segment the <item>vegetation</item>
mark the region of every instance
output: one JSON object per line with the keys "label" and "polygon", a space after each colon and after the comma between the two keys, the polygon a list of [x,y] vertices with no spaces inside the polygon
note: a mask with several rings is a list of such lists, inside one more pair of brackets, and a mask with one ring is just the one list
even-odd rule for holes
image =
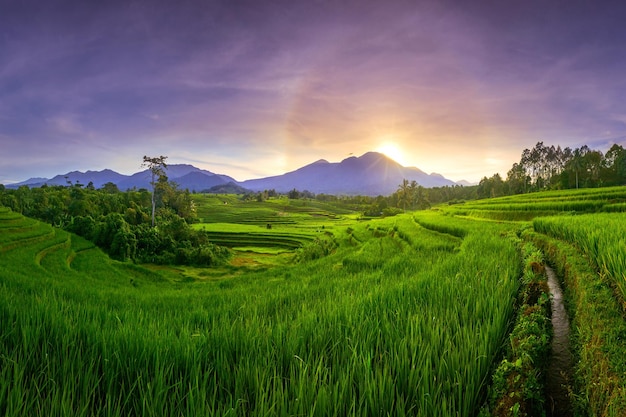
{"label": "vegetation", "polygon": [[[373,415],[383,410],[395,415],[471,415],[481,401],[481,388],[506,332],[518,283],[519,266],[514,245],[500,237],[502,227],[492,224],[493,234],[474,233],[471,222],[457,220],[456,227],[469,229],[464,240],[420,227],[410,215],[374,222],[350,221],[351,227],[333,225],[334,244],[319,256],[305,256],[301,263],[223,278],[190,279],[188,274],[173,275],[107,259],[101,251],[83,239],[3,209],[2,225],[13,236],[2,244],[0,302],[3,327],[1,341],[4,354],[0,380],[0,407],[5,415],[38,414],[44,410],[51,415],[178,415],[182,414],[285,415],[304,413],[314,415]],[[492,259],[481,256],[485,250],[498,255]]]}
{"label": "vegetation", "polygon": [[564,218],[549,218],[535,219],[533,224],[536,231],[568,242],[576,246],[591,262],[595,270],[599,272],[609,284],[616,289],[623,308],[626,313],[626,254],[625,247],[626,213],[597,214]]}
{"label": "vegetation", "polygon": [[543,251],[556,268],[566,288],[567,305],[572,319],[572,350],[575,356],[575,365],[572,397],[578,415],[611,416],[623,415],[626,408],[626,371],[624,359],[626,352],[624,337],[626,333],[626,322],[620,305],[615,298],[615,293],[604,274],[600,274],[577,248],[570,243],[528,230],[525,237],[535,242]]}
{"label": "vegetation", "polygon": [[[624,187],[551,191],[442,205],[430,210],[413,211],[428,195],[412,200],[411,183],[401,184],[396,195],[383,198],[281,195],[269,192],[261,198],[187,193],[162,178],[157,194],[138,189],[122,193],[110,185],[100,190],[78,185],[0,191],[0,414],[5,415],[363,415],[472,416],[479,412],[495,415],[541,415],[544,399],[541,386],[551,332],[547,318],[548,299],[541,271],[542,260],[555,265],[566,287],[567,306],[572,317],[576,365],[571,390],[578,415],[621,415],[626,410],[624,293],[623,226]],[[366,216],[373,204],[386,205],[390,217]],[[156,228],[151,225],[151,207],[154,194]]]}
{"label": "vegetation", "polygon": [[544,389],[545,375],[550,357],[550,345],[552,333],[550,318],[551,314],[549,292],[542,253],[531,243],[525,243],[523,247],[524,271],[521,290],[518,297],[517,317],[506,348],[506,356],[494,372],[488,406],[481,411],[481,415],[508,416],[538,416],[544,414],[545,402]]}
{"label": "vegetation", "polygon": [[622,146],[615,144],[604,154],[598,150],[592,150],[586,145],[573,150],[567,147],[563,149],[559,146],[545,146],[542,142],[538,142],[533,149],[524,149],[519,162],[514,164],[507,174],[507,178],[503,179],[500,175],[496,174],[489,178],[485,177],[480,181],[477,191],[477,197],[484,198],[520,194],[551,189],[564,189],[613,186],[626,184],[626,151]]}
{"label": "vegetation", "polygon": [[[194,202],[189,192],[178,190],[176,184],[170,183],[163,175],[156,186],[157,193],[150,193],[146,190],[134,190],[121,193],[112,183],[98,190],[78,184],[67,187],[60,186],[35,188],[21,187],[16,190],[4,190],[0,195],[0,202],[14,211],[49,223],[81,236],[93,242],[117,260],[131,260],[141,263],[174,264],[205,266],[222,264],[232,256],[229,251],[212,243],[208,234],[201,230],[195,230],[190,226],[196,219]],[[152,227],[151,214],[158,222],[158,227]],[[151,207],[157,209],[151,212]]]}
{"label": "vegetation", "polygon": [[[623,202],[626,196],[626,187],[608,187],[610,188],[571,190],[544,192],[470,202],[445,208],[445,213],[466,218],[517,221],[523,231],[522,237],[533,242],[543,251],[548,262],[554,265],[565,287],[566,305],[572,318],[572,350],[575,356],[574,380],[571,387],[572,399],[577,415],[623,415],[626,408],[626,372],[623,359],[626,354],[623,341],[626,330],[623,287],[626,270],[623,261],[624,246],[623,239],[624,233]],[[522,222],[534,219],[530,224]]]}
{"label": "vegetation", "polygon": [[151,219],[152,227],[155,227],[156,198],[158,189],[156,185],[166,182],[165,169],[168,167],[165,161],[167,158],[166,156],[152,157],[144,156],[142,166],[147,167],[151,175],[151,179],[150,183],[152,187],[151,202],[152,202]]}
{"label": "vegetation", "polygon": [[602,212],[613,213],[626,212],[626,186],[575,190],[547,191],[511,196],[471,201],[450,206],[445,209],[446,213],[461,216],[475,218],[484,218],[494,220],[521,221],[528,221],[538,217],[561,215],[568,215],[567,219],[572,219],[571,215],[578,214]]}

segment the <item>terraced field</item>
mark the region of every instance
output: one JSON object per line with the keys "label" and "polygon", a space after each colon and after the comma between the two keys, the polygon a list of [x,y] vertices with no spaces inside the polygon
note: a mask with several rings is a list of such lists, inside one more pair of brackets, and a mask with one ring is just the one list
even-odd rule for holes
{"label": "terraced field", "polygon": [[[0,207],[0,414],[8,416],[233,415],[474,416],[486,402],[491,371],[501,359],[514,314],[522,275],[519,237],[536,243],[555,266],[565,284],[575,338],[572,345],[576,361],[571,390],[575,395],[574,407],[580,415],[621,415],[626,408],[623,335],[626,331],[619,280],[624,277],[621,253],[624,231],[621,215],[610,213],[574,215],[571,210],[613,210],[623,197],[623,189],[610,189],[603,198],[597,190],[549,194],[469,203],[363,222],[342,209],[324,211],[324,205],[288,201],[244,202],[232,197],[194,196],[203,222],[195,225],[238,250],[240,263],[218,268],[181,268],[114,262],[88,241]],[[322,239],[333,241],[332,251],[317,259],[298,258],[297,254]],[[246,253],[251,259],[280,258],[262,268],[249,268],[242,260]],[[519,221],[531,211],[534,222]],[[559,216],[538,218],[546,210]],[[503,215],[516,222],[492,220]],[[520,206],[520,210],[503,209],[503,205]],[[513,370],[516,363],[502,362]]]}
{"label": "terraced field", "polygon": [[[496,237],[472,235],[464,240],[422,228],[410,217],[342,226],[331,214],[302,225],[300,244],[315,234],[312,225],[328,225],[338,245],[334,253],[319,260],[203,280],[187,278],[172,272],[112,261],[89,242],[2,209],[0,223],[4,231],[0,268],[0,317],[5,324],[0,333],[3,366],[0,370],[0,409],[5,416],[45,414],[50,415],[272,415],[370,415],[383,408],[396,415],[448,415],[452,412],[468,415],[479,405],[482,383],[504,335],[513,305],[508,301],[517,289],[515,247]],[[477,257],[481,244],[513,261],[505,265]],[[460,283],[471,291],[453,291]],[[242,232],[254,225],[232,226]],[[464,228],[467,223],[461,220],[456,227]]]}
{"label": "terraced field", "polygon": [[626,212],[626,187],[616,187],[574,190],[550,191],[471,201],[449,207],[445,210],[456,215],[499,220],[529,221],[536,217],[543,216],[605,212]]}
{"label": "terraced field", "polygon": [[229,196],[195,195],[194,199],[201,222],[192,226],[197,229],[206,231],[213,243],[234,249],[239,255],[233,260],[233,264],[240,264],[242,256],[255,262],[253,254],[262,255],[291,253],[316,239],[332,239],[336,230],[354,222],[358,213],[313,200],[291,200],[284,198],[269,199],[263,202],[245,201]]}

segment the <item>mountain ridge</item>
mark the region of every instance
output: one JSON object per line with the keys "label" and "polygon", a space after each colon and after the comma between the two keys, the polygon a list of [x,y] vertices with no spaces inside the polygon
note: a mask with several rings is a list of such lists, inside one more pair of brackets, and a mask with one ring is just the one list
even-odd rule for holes
{"label": "mountain ridge", "polygon": [[[201,192],[211,189],[224,189],[228,185],[239,187],[254,192],[273,189],[280,193],[285,193],[293,189],[306,190],[316,194],[355,195],[389,195],[396,191],[403,179],[414,181],[426,188],[457,185],[458,184],[437,173],[428,174],[416,167],[405,167],[383,154],[376,152],[367,152],[359,157],[351,156],[339,162],[330,162],[325,159],[321,159],[284,174],[242,181],[237,181],[229,176],[215,173],[187,164],[169,164],[165,172],[168,179],[178,184],[180,189]],[[101,171],[71,171],[65,174],[57,175],[50,179],[42,178],[34,178],[18,183],[5,185],[9,188],[17,188],[23,185],[38,187],[46,184],[50,185],[87,184],[91,181],[96,189],[109,182],[113,183],[121,190],[150,188],[150,174],[148,169],[129,175],[120,174],[108,168]]]}

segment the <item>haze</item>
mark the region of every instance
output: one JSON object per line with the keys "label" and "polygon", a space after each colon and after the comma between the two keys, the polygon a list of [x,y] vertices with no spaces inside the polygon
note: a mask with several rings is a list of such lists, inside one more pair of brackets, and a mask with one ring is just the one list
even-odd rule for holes
{"label": "haze", "polygon": [[10,183],[36,176],[47,177],[73,170],[113,169],[126,175],[139,170],[143,155],[167,155],[169,163],[187,163],[241,180],[281,174],[322,158],[334,162],[372,150],[384,152],[404,165],[442,174],[450,179],[476,181],[499,171],[503,177],[524,150],[537,142],[607,150],[612,143],[626,144],[626,7],[621,2],[371,1],[108,1],[104,2],[0,0],[0,183]]}

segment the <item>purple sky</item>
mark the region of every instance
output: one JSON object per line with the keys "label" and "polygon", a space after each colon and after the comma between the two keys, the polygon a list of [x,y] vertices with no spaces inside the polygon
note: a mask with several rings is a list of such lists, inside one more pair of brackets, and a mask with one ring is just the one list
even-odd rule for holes
{"label": "purple sky", "polygon": [[359,0],[313,1],[68,1],[0,0],[0,184],[39,176],[48,177],[74,170],[113,169],[126,175],[140,170],[143,155],[167,155],[169,163],[187,163],[241,180],[279,174],[323,158],[333,162],[372,150],[383,150],[404,165],[442,174],[451,179],[476,181],[500,171],[503,177],[524,150],[539,142],[576,148],[584,144],[603,151],[616,142],[626,146],[626,4],[601,1],[375,1]]}

